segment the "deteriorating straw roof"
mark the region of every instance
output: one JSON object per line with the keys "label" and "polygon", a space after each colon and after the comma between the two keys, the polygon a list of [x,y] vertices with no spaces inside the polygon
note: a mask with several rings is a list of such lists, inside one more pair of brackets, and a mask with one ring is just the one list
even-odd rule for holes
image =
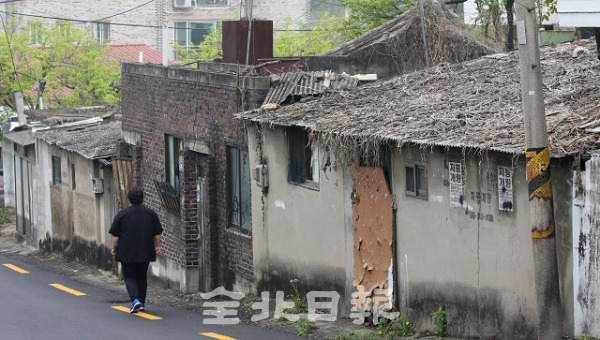
{"label": "deteriorating straw roof", "polygon": [[[525,149],[518,56],[518,51],[505,54],[488,56],[459,64],[441,64],[435,67],[397,77],[387,81],[368,84],[335,96],[286,106],[271,110],[266,107],[236,115],[240,118],[263,124],[287,126],[293,125],[302,126],[323,136],[327,143],[365,145],[373,145],[394,140],[399,145],[414,143],[424,146],[432,145],[475,148],[481,150],[493,150],[511,153],[522,153]],[[541,60],[548,131],[551,151],[554,157],[597,149],[600,130],[600,65],[594,54],[595,44],[588,39],[541,48]]]}
{"label": "deteriorating straw roof", "polygon": [[88,159],[93,159],[109,157],[116,155],[117,143],[121,137],[122,130],[120,120],[110,120],[104,122],[87,125],[78,125],[63,127],[58,127],[45,130],[39,130],[34,133],[35,137],[51,145],[55,145],[63,149],[79,154]]}

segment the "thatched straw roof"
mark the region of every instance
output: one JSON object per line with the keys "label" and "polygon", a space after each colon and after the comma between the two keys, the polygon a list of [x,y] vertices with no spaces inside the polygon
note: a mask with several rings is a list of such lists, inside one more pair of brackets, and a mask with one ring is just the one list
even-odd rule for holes
{"label": "thatched straw roof", "polygon": [[[524,133],[518,58],[518,51],[506,54],[492,55],[459,64],[441,64],[432,68],[400,76],[384,82],[373,83],[329,97],[268,110],[264,108],[238,114],[236,117],[261,124],[287,126],[293,125],[305,127],[318,135],[330,146],[353,146],[376,145],[393,141],[397,145],[414,143],[425,147],[434,145],[499,151],[516,154],[525,152]],[[600,135],[600,65],[594,54],[595,44],[587,39],[575,42],[541,48],[541,59],[548,131],[552,156],[557,157],[597,149]]]}
{"label": "thatched straw roof", "polygon": [[[422,27],[424,26],[427,39],[429,65],[435,65],[442,62],[455,63],[473,59],[498,52],[494,47],[486,45],[464,28],[457,15],[452,12],[441,2],[424,0],[423,5],[423,12],[424,22],[422,26],[419,8],[415,2],[408,10],[380,26],[371,30],[356,38],[322,54],[324,56],[347,56],[362,60],[366,63],[381,56],[387,56],[389,63],[394,63],[397,69],[396,75],[425,68],[425,52],[423,48],[423,32]],[[379,75],[386,78],[384,74]]]}

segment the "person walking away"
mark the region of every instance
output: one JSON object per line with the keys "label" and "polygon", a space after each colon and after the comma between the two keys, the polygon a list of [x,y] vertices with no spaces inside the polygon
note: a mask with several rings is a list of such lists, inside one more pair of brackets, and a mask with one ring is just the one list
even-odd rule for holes
{"label": "person walking away", "polygon": [[132,205],[118,212],[114,219],[109,232],[112,236],[112,242],[111,253],[121,265],[126,288],[131,302],[130,314],[145,310],[145,304],[147,289],[147,272],[150,262],[156,261],[156,255],[161,253],[161,235],[163,231],[159,218],[155,211],[143,205],[143,192],[141,188],[135,187],[128,192],[128,200]]}

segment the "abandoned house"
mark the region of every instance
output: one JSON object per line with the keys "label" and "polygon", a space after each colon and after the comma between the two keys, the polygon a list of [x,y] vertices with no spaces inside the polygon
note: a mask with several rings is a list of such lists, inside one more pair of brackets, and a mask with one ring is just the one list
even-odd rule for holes
{"label": "abandoned house", "polygon": [[[454,65],[441,64],[432,68],[340,92],[335,96],[311,100],[310,96],[289,106],[270,104],[235,116],[244,121],[248,132],[248,158],[251,174],[254,267],[258,290],[285,286],[290,279],[298,279],[304,291],[334,289],[341,295],[340,308],[349,312],[355,291],[376,292],[419,328],[433,330],[432,314],[442,306],[446,310],[449,335],[484,338],[527,339],[536,338],[536,303],[531,229],[529,225],[529,193],[525,175],[524,134],[517,52],[492,55]],[[596,302],[598,271],[598,201],[600,95],[596,88],[600,75],[600,66],[595,58],[593,42],[585,40],[542,48],[541,57],[551,161],[553,198],[563,329],[565,335],[600,334],[600,305]]]}
{"label": "abandoned house", "polygon": [[28,242],[42,250],[62,252],[71,258],[106,269],[112,268],[113,262],[110,253],[110,237],[108,231],[117,208],[111,161],[116,152],[116,144],[121,137],[120,106],[56,110],[33,110],[25,111],[28,121],[27,125],[4,135],[2,152],[4,157],[6,205],[16,207],[17,230]]}

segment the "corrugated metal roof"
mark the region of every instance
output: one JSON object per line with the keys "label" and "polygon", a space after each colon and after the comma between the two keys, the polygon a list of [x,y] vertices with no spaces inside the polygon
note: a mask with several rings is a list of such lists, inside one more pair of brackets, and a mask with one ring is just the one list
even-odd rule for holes
{"label": "corrugated metal roof", "polygon": [[346,74],[337,74],[331,71],[318,71],[308,72],[300,71],[298,72],[290,72],[272,76],[272,86],[262,105],[271,103],[280,104],[292,97],[299,96],[299,97],[314,96],[327,96],[348,89],[355,88],[360,81],[356,78]]}
{"label": "corrugated metal roof", "polygon": [[30,145],[35,143],[35,138],[33,135],[31,130],[28,129],[26,130],[9,132],[9,133],[4,134],[4,138],[13,142],[20,145],[27,146],[25,145]]}
{"label": "corrugated metal roof", "polygon": [[122,133],[121,122],[118,120],[109,120],[109,121],[90,123],[89,125],[61,126],[45,130],[39,130],[34,133],[34,137],[51,145],[55,145],[63,149],[79,154],[88,159],[93,159],[109,157],[116,155],[117,147],[117,143],[121,137]]}

